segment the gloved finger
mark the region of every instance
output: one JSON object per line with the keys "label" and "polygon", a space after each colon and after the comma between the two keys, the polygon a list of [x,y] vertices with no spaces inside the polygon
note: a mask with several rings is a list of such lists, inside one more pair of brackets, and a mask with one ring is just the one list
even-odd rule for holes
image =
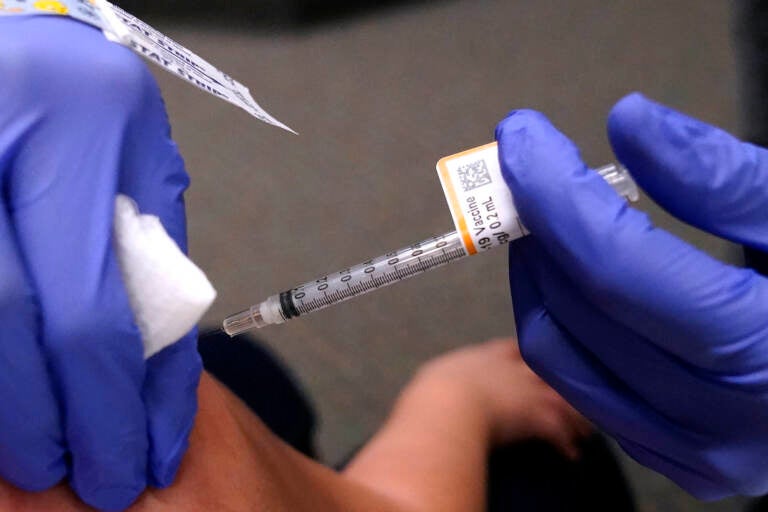
{"label": "gloved finger", "polygon": [[510,243],[510,282],[518,336],[522,354],[529,366],[564,398],[588,419],[621,442],[628,440],[637,445],[658,447],[659,453],[675,455],[678,462],[670,465],[666,456],[649,456],[641,463],[660,470],[690,492],[702,498],[716,498],[733,492],[715,484],[695,465],[689,464],[681,449],[680,438],[670,436],[670,432],[676,432],[676,426],[659,414],[635,393],[615,374],[583,346],[550,316],[541,293],[532,277],[528,253],[531,239]]}
{"label": "gloved finger", "polygon": [[124,134],[143,98],[146,66],[127,49],[104,41],[102,33],[78,23],[40,17],[33,26],[56,37],[32,38],[27,31],[16,35],[20,39],[31,39],[19,57],[30,68],[17,76],[27,104],[34,105],[35,128],[26,138],[14,161],[14,217],[20,247],[38,293],[42,314],[42,334],[50,366],[65,409],[66,436],[72,456],[72,487],[86,503],[103,510],[124,510],[145,488],[148,445],[147,420],[141,394],[145,373],[142,343],[135,324],[112,245],[114,202],[120,183],[120,163],[126,151],[143,149],[125,147]]}
{"label": "gloved finger", "polygon": [[[626,386],[607,369],[556,323],[547,310],[541,293],[531,275],[527,255],[532,240],[524,239],[510,243],[510,284],[519,345],[522,356],[531,369],[588,418],[594,421],[600,419],[600,425],[611,430],[611,425],[604,422],[601,400],[606,400],[620,411],[632,411],[632,407],[623,404],[634,401],[631,395],[625,396]],[[614,415],[608,421],[620,421],[619,415]]]}
{"label": "gloved finger", "polygon": [[768,152],[764,149],[739,140],[721,129],[685,115],[647,99],[638,92],[621,99],[611,111],[608,121],[608,131],[611,143],[618,158],[629,169],[638,183],[650,196],[671,213],[688,223],[731,240],[768,251],[768,219],[765,213],[768,209]]}
{"label": "gloved finger", "polygon": [[[689,430],[701,439],[718,439],[723,431],[729,431],[733,437],[750,438],[754,427],[748,422],[734,422],[734,414],[728,411],[751,410],[753,397],[738,390],[745,380],[742,374],[729,375],[722,372],[712,373],[693,366],[666,351],[609,317],[582,295],[572,282],[535,240],[529,240],[526,256],[526,276],[534,281],[549,314],[581,343],[582,347],[646,403],[665,418],[673,419],[679,430]],[[756,419],[764,415],[768,422],[768,412],[755,411],[751,414]],[[768,446],[762,456],[768,458]]]}
{"label": "gloved finger", "polygon": [[146,382],[144,388],[144,399],[148,414],[150,438],[150,451],[149,470],[150,484],[157,487],[167,487],[173,482],[183,457],[188,447],[188,442],[197,410],[197,389],[202,369],[199,355],[197,351],[197,331],[196,329],[181,340],[150,358],[148,365]]}
{"label": "gloved finger", "polygon": [[[67,468],[65,457],[66,451],[59,410],[48,375],[48,371],[39,341],[39,313],[36,298],[17,248],[14,232],[4,204],[0,200],[0,326],[0,404],[0,478],[28,491],[41,491],[54,485],[66,476]],[[0,134],[0,139],[4,139],[12,125],[2,122],[2,102],[0,99],[0,125],[5,127]]]}
{"label": "gloved finger", "polygon": [[[754,315],[768,305],[768,283],[752,271],[730,267],[697,250],[663,230],[654,227],[645,215],[631,208],[595,173],[589,170],[581,160],[577,148],[541,115],[528,111],[519,111],[504,120],[497,130],[502,171],[513,194],[522,220],[535,237],[585,296],[605,313],[662,348],[699,367],[713,369],[726,369],[739,366],[745,373],[764,369],[766,352],[754,335],[768,328],[768,315]],[[738,343],[733,340],[756,340],[753,344]]]}
{"label": "gloved finger", "polygon": [[[65,405],[66,436],[72,456],[72,486],[83,500],[94,507],[108,510],[125,508],[140,494],[146,485],[147,422],[140,393],[144,378],[143,351],[139,332],[134,323],[109,236],[111,224],[101,219],[53,219],[45,205],[32,204],[18,211],[17,222],[26,260],[35,277],[43,315],[43,338],[56,385]],[[80,195],[71,195],[72,199],[104,219],[109,219],[111,200],[92,200]],[[68,247],[57,244],[51,229],[62,233],[85,232],[88,239],[81,247],[78,241]],[[65,201],[56,201],[66,217],[72,216],[73,205],[67,205]],[[58,260],[51,265],[50,255],[54,250]],[[46,201],[53,201],[52,194],[47,194]]]}
{"label": "gloved finger", "polygon": [[[189,179],[176,145],[171,138],[169,125],[159,89],[147,72],[144,81],[144,92],[124,133],[124,142],[127,148],[141,148],[125,152],[121,164],[120,192],[134,199],[142,213],[157,216],[168,233],[186,254],[187,246],[185,209],[183,195],[189,184]],[[163,488],[171,484],[185,452],[197,409],[197,386],[202,369],[202,364],[197,349],[195,330],[175,344],[149,359],[146,364],[146,378],[143,395],[147,413],[150,445],[149,460],[150,484]]]}

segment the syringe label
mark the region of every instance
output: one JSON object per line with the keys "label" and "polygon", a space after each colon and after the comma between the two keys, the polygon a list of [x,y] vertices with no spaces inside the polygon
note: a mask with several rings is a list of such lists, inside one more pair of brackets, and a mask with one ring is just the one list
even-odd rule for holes
{"label": "syringe label", "polygon": [[107,38],[125,46],[171,73],[216,97],[236,105],[258,119],[265,122],[293,132],[290,128],[271,116],[255,101],[246,87],[219,70],[197,55],[145,23],[105,0],[0,0],[0,16],[9,15],[59,15],[68,16],[101,29]]}
{"label": "syringe label", "polygon": [[468,254],[472,255],[506,243],[529,233],[521,223],[511,194],[503,179],[498,158],[498,148],[496,142],[442,158],[437,165],[437,170],[457,231],[460,235],[462,243]]}

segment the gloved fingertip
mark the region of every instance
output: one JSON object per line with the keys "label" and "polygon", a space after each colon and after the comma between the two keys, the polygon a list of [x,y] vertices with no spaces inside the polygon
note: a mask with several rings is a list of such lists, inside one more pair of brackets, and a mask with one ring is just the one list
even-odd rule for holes
{"label": "gloved fingertip", "polygon": [[505,134],[514,133],[514,131],[532,121],[544,121],[548,123],[547,118],[541,113],[537,111],[529,109],[516,109],[509,112],[502,121],[499,122],[495,130],[495,139],[500,142],[505,136]]}
{"label": "gloved fingertip", "polygon": [[562,133],[541,113],[529,110],[519,110],[502,121],[497,128],[498,156],[502,174],[511,192],[522,221],[531,232],[541,234],[552,231],[561,222],[563,217],[572,217],[580,207],[573,199],[574,191],[591,179],[576,145]]}
{"label": "gloved fingertip", "polygon": [[735,141],[729,135],[697,119],[647,98],[639,93],[633,93],[620,100],[611,110],[607,123],[609,139],[617,156],[632,172],[656,174],[658,167],[662,166],[671,172],[682,172],[679,157],[687,155],[687,165],[681,166],[688,170],[692,164],[709,164],[707,168],[724,164],[712,158],[710,144],[715,143],[719,145],[728,145]]}
{"label": "gloved fingertip", "polygon": [[83,491],[77,490],[78,494],[85,503],[103,512],[120,512],[126,510],[129,506],[135,502],[144,490],[144,486],[113,486],[111,487],[104,487]]}
{"label": "gloved fingertip", "polygon": [[668,108],[651,100],[639,92],[634,92],[625,96],[613,106],[608,116],[607,125],[608,136],[615,152],[621,160],[627,146],[637,145],[642,139],[641,135],[651,129],[654,119],[666,113],[671,112]]}
{"label": "gloved fingertip", "polygon": [[553,179],[552,171],[559,173],[564,170],[571,170],[574,166],[584,168],[577,147],[551,123],[548,118],[539,112],[531,110],[516,110],[499,123],[496,130],[496,138],[499,145],[499,158],[503,175],[515,194],[518,188],[525,189],[529,185],[541,185]]}
{"label": "gloved fingertip", "polygon": [[158,488],[165,488],[170,486],[174,481],[181,465],[184,456],[189,446],[188,439],[186,435],[178,447],[176,451],[163,461],[154,463],[154,467],[150,473],[151,485]]}
{"label": "gloved fingertip", "polygon": [[621,121],[622,119],[630,117],[636,114],[642,114],[650,107],[655,107],[657,104],[640,92],[635,91],[624,96],[612,107],[608,117],[609,123],[613,121]]}
{"label": "gloved fingertip", "polygon": [[47,490],[55,486],[63,480],[66,476],[66,466],[62,463],[51,469],[36,470],[22,474],[15,472],[9,472],[0,470],[0,477],[10,483],[14,486],[25,491],[36,493]]}

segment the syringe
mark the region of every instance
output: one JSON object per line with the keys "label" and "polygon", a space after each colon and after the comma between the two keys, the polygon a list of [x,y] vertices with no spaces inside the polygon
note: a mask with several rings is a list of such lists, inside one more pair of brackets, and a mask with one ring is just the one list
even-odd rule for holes
{"label": "syringe", "polygon": [[[317,279],[272,296],[248,309],[228,317],[223,321],[223,330],[232,337],[249,330],[287,321],[390,285],[463,258],[469,255],[458,231],[453,231],[389,253]],[[614,163],[595,169],[618,193],[633,202],[638,199],[637,187],[625,168]],[[528,232],[521,228],[519,237]]]}

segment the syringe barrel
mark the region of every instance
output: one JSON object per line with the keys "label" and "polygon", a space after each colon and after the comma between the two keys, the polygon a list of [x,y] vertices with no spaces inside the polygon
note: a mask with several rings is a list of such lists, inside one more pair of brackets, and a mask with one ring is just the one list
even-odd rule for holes
{"label": "syringe barrel", "polygon": [[283,316],[288,319],[309,313],[395,283],[465,257],[467,253],[462,246],[457,233],[451,232],[380,256],[356,265],[303,284],[280,294],[280,301]]}
{"label": "syringe barrel", "polygon": [[[224,322],[224,330],[232,336],[254,328],[275,324],[322,309],[395,283],[463,258],[470,254],[463,244],[461,235],[454,231],[383,255],[306,283],[273,296],[249,309],[228,317]],[[639,198],[637,186],[625,168],[616,164],[609,164],[595,169],[620,195],[633,202]],[[520,224],[521,228],[519,236],[528,231]]]}

